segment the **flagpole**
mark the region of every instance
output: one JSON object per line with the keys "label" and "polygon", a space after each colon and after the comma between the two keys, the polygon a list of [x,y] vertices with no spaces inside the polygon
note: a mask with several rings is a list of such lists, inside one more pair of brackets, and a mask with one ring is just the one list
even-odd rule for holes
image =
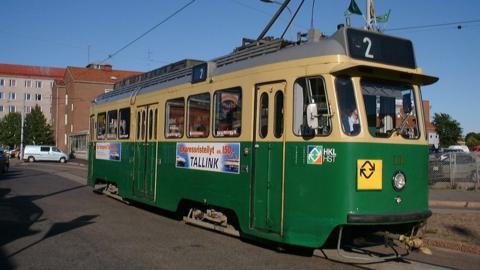
{"label": "flagpole", "polygon": [[367,3],[366,10],[366,17],[367,29],[371,30],[371,22],[370,5],[370,0],[366,0],[366,5]]}

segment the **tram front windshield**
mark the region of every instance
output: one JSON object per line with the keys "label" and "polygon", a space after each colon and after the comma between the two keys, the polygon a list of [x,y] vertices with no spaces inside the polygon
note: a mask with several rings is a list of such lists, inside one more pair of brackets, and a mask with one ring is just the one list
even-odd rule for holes
{"label": "tram front windshield", "polygon": [[387,138],[395,134],[401,135],[404,139],[417,139],[420,135],[417,118],[417,114],[414,90],[412,86],[400,83],[363,78],[361,81],[361,87],[367,116],[368,128],[369,133],[375,137]]}

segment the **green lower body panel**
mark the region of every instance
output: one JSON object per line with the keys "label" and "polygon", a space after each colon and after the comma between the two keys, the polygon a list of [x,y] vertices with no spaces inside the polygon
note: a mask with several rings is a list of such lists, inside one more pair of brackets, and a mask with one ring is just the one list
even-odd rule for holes
{"label": "green lower body panel", "polygon": [[[207,154],[210,148],[219,147],[220,143],[199,143],[193,151],[205,151],[204,155],[183,156],[179,153],[181,145],[174,142],[150,143],[146,146],[124,141],[121,145],[121,154],[119,160],[112,160],[96,153],[95,143],[91,143],[88,182],[92,186],[100,182],[115,183],[119,189],[119,195],[127,199],[136,200],[171,211],[176,211],[181,202],[193,202],[209,205],[213,208],[228,209],[235,213],[242,234],[288,244],[317,248],[321,246],[338,226],[360,226],[381,225],[386,228],[400,224],[416,224],[428,218],[427,146],[417,145],[393,145],[369,143],[272,143],[259,143],[254,149],[251,142],[233,143],[228,147],[236,148],[239,160],[227,160],[219,154],[220,161],[216,160],[214,153]],[[401,172],[406,176],[406,187],[398,192],[392,186],[393,174]],[[230,165],[221,169],[217,168],[219,162]],[[186,159],[191,163],[190,167],[184,166]]]}

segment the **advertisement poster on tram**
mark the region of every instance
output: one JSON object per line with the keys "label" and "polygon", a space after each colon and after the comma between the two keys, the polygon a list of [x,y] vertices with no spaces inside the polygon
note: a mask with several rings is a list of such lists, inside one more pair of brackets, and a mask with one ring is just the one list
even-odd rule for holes
{"label": "advertisement poster on tram", "polygon": [[239,174],[240,170],[240,143],[177,143],[176,148],[176,167],[181,168],[217,172]]}
{"label": "advertisement poster on tram", "polygon": [[108,143],[97,143],[96,146],[95,158],[97,159],[104,160],[121,161],[121,143],[117,142],[110,142]]}

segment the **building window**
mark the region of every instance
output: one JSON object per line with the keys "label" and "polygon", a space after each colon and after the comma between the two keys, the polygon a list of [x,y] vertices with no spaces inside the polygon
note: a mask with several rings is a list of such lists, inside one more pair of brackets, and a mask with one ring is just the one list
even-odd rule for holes
{"label": "building window", "polygon": [[25,100],[30,101],[31,99],[31,94],[29,93],[25,93]]}
{"label": "building window", "polygon": [[15,100],[16,98],[16,93],[14,92],[9,92],[9,100]]}
{"label": "building window", "polygon": [[71,106],[71,110],[73,113],[74,109],[74,104],[72,102]]}
{"label": "building window", "polygon": [[79,135],[71,136],[71,143],[70,148],[74,153],[77,152],[86,152],[87,150],[87,134],[81,134],[83,135]]}
{"label": "building window", "polygon": [[25,87],[27,88],[31,88],[32,84],[32,81],[30,80],[25,80]]}
{"label": "building window", "polygon": [[241,129],[241,120],[242,100],[242,96],[241,89],[234,89],[230,90],[216,91],[214,98],[215,100],[214,127],[214,136],[219,137],[236,137],[240,135]]}
{"label": "building window", "polygon": [[188,102],[188,133],[187,133],[189,137],[208,137],[210,126],[209,128],[210,120],[210,93],[203,93],[205,94],[194,95],[189,97]]}
{"label": "building window", "polygon": [[42,88],[42,81],[35,81],[35,87],[38,88]]}
{"label": "building window", "polygon": [[0,79],[0,86],[2,86],[3,87],[5,83],[4,79]]}
{"label": "building window", "polygon": [[4,110],[3,105],[0,105],[0,112],[3,112]]}
{"label": "building window", "polygon": [[3,93],[4,92],[0,92],[0,100],[4,98]]}
{"label": "building window", "polygon": [[31,106],[26,106],[25,109],[26,109],[26,113],[30,113],[32,108]]}
{"label": "building window", "polygon": [[67,145],[67,134],[64,134],[64,144]]}
{"label": "building window", "polygon": [[127,139],[129,138],[130,126],[130,108],[119,109],[120,118],[119,127],[119,139]]}
{"label": "building window", "polygon": [[11,79],[9,81],[9,86],[12,87],[16,87],[16,81],[17,80]]}
{"label": "building window", "polygon": [[10,113],[16,112],[16,107],[12,105],[10,105],[8,106],[9,110],[9,114]]}
{"label": "building window", "polygon": [[64,118],[65,120],[65,125],[69,124],[68,123],[68,116],[66,113]]}
{"label": "building window", "polygon": [[68,105],[68,96],[66,93],[65,98],[65,105]]}
{"label": "building window", "polygon": [[73,133],[73,124],[71,124],[70,128],[70,132]]}
{"label": "building window", "polygon": [[42,95],[40,94],[35,94],[35,100],[37,101],[41,101],[42,99]]}

